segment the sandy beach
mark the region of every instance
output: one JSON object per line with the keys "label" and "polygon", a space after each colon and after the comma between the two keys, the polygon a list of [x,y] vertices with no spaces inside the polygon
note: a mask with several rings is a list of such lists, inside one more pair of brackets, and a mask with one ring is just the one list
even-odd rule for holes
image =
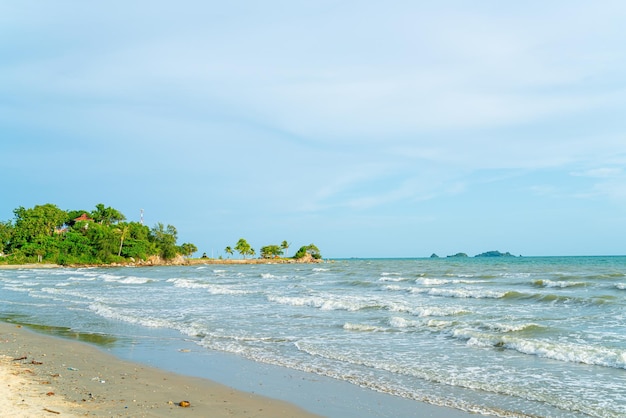
{"label": "sandy beach", "polygon": [[[285,402],[234,390],[228,387],[203,379],[179,375],[146,366],[123,361],[86,344],[38,334],[14,324],[0,323],[0,412],[3,417],[81,416],[134,417],[298,417],[312,417],[316,416]],[[180,406],[183,401],[189,402],[189,406]]]}

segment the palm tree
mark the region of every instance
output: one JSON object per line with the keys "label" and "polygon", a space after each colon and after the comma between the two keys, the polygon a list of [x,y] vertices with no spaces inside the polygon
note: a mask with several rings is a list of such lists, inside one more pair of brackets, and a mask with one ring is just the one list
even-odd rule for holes
{"label": "palm tree", "polygon": [[228,255],[229,253],[229,259],[231,254],[232,256],[233,254],[233,249],[229,246],[228,245],[225,249],[225,251]]}
{"label": "palm tree", "polygon": [[126,235],[127,234],[130,227],[130,225],[128,224],[124,224],[123,226],[119,226],[116,230],[116,232],[120,234],[120,244],[118,252],[118,257],[121,256],[122,249],[124,240]]}
{"label": "palm tree", "polygon": [[234,249],[243,256],[244,260],[246,257],[246,255],[250,254],[251,247],[247,241],[243,238],[241,238],[237,243]]}
{"label": "palm tree", "polygon": [[281,247],[284,251],[285,249],[285,256],[288,257],[287,249],[289,248],[290,244],[285,240],[281,243]]}

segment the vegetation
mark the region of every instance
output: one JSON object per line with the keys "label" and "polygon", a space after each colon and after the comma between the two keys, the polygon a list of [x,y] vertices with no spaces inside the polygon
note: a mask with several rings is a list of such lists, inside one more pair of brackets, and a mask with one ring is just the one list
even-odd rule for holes
{"label": "vegetation", "polygon": [[245,259],[247,255],[251,256],[255,254],[255,251],[250,245],[244,238],[240,238],[234,248],[239,254],[241,254],[244,259]]}
{"label": "vegetation", "polygon": [[267,259],[272,258],[276,258],[282,255],[283,251],[281,247],[277,245],[268,245],[261,248],[260,253],[261,257]]}
{"label": "vegetation", "polygon": [[[180,255],[189,256],[198,251],[197,247],[192,243],[177,244],[178,232],[174,226],[157,223],[154,227],[150,228],[138,222],[127,222],[125,216],[119,211],[100,203],[92,211],[84,210],[63,210],[49,203],[31,208],[19,207],[13,211],[14,219],[0,222],[0,262],[14,264],[42,262],[64,265],[90,265],[120,263],[131,261],[146,260],[156,255],[165,260],[170,260]],[[284,258],[284,254],[290,246],[289,242],[283,241],[279,244],[270,244],[261,248],[260,257],[264,259]],[[236,251],[244,258],[256,256],[256,250],[242,237],[234,247],[229,246],[224,249],[229,257]],[[318,260],[322,258],[319,250],[313,243],[300,248],[292,258],[299,259],[310,257]]]}
{"label": "vegetation", "polygon": [[302,246],[296,253],[294,257],[294,258],[299,259],[307,256],[308,255],[315,259],[321,259],[322,257],[320,252],[318,248],[313,244],[310,244],[306,246]]}
{"label": "vegetation", "polygon": [[[282,241],[280,245],[276,244],[272,244],[261,247],[260,252],[260,257],[264,259],[287,259],[283,255],[290,245],[287,241]],[[309,244],[311,245],[302,246],[291,259],[300,259],[310,257],[317,260],[321,260],[322,258],[320,251],[314,244]],[[245,260],[247,256],[253,256],[257,253],[244,238],[240,238],[234,247],[234,250],[238,252]],[[233,253],[233,249],[229,246],[225,248],[225,252],[231,256]]]}
{"label": "vegetation", "polygon": [[166,261],[182,254],[188,256],[197,251],[197,246],[187,243],[177,246],[177,232],[174,226],[159,223],[151,229],[138,222],[125,222],[126,217],[116,209],[98,203],[94,211],[78,210],[65,211],[50,203],[29,208],[19,207],[13,211],[15,216],[14,221],[0,222],[0,252],[9,263],[49,262],[63,265],[72,264],[106,264],[116,262],[123,262],[133,259],[145,260],[151,256],[159,255]]}

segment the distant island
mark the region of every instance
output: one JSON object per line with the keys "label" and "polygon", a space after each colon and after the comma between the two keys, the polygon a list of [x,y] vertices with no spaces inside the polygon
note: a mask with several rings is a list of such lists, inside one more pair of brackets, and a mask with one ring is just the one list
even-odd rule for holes
{"label": "distant island", "polygon": [[[473,257],[517,257],[509,252],[503,253],[499,251],[488,251],[476,255]],[[455,254],[446,256],[446,258],[469,258],[468,253],[460,252]],[[440,258],[440,256],[434,253],[429,257],[435,259]]]}
{"label": "distant island", "polygon": [[448,255],[447,258],[466,258],[469,256],[465,253],[460,252],[453,255]]}
{"label": "distant island", "polygon": [[482,253],[475,256],[476,257],[515,257],[515,255],[514,255],[509,252],[503,253],[499,251],[489,251]]}

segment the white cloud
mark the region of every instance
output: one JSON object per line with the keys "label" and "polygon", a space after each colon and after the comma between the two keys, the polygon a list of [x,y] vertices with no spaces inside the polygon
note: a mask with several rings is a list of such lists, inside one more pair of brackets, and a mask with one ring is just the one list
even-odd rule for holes
{"label": "white cloud", "polygon": [[570,174],[573,176],[585,177],[600,178],[609,178],[622,177],[625,171],[621,168],[611,167],[603,167],[601,168],[590,169],[585,171],[573,172]]}

